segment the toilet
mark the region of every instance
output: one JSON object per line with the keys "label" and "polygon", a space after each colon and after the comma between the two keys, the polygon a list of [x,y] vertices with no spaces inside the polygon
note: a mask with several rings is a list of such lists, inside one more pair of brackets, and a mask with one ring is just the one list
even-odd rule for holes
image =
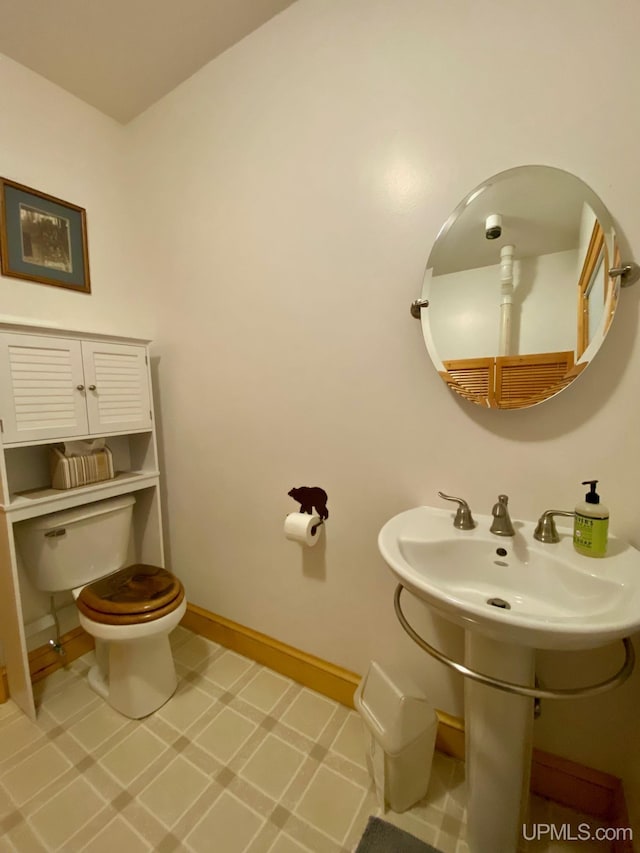
{"label": "toilet", "polygon": [[37,589],[51,593],[71,590],[75,599],[81,626],[96,639],[96,663],[87,675],[90,686],[111,705],[125,716],[136,719],[147,716],[163,705],[173,694],[177,686],[177,677],[169,640],[169,632],[178,625],[187,608],[183,585],[175,576],[161,567],[144,564],[125,565],[132,523],[135,498],[129,494],[38,517],[16,526],[17,540],[27,573]]}

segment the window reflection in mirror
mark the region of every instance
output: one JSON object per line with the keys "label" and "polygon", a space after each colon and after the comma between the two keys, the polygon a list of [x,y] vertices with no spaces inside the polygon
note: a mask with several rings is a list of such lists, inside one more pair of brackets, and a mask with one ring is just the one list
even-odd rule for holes
{"label": "window reflection in mirror", "polygon": [[[426,347],[440,375],[454,391],[480,405],[492,408],[521,408],[538,403],[559,392],[579,376],[599,348],[609,328],[617,300],[620,279],[611,280],[607,274],[616,246],[611,217],[595,194],[578,178],[556,168],[527,165],[498,174],[471,192],[448,219],[437,238],[428,261],[422,296],[429,299],[429,308],[421,312]],[[491,230],[497,216],[500,227]]]}

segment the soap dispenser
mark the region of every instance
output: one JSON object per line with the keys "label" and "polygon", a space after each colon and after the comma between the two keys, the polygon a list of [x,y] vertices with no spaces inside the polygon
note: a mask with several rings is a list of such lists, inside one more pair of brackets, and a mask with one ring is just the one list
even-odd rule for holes
{"label": "soap dispenser", "polygon": [[575,510],[573,543],[575,550],[584,555],[595,557],[604,557],[607,549],[609,516],[609,510],[600,503],[600,498],[596,491],[597,480],[582,481],[582,485],[590,485],[590,490],[585,496],[585,501],[576,505]]}

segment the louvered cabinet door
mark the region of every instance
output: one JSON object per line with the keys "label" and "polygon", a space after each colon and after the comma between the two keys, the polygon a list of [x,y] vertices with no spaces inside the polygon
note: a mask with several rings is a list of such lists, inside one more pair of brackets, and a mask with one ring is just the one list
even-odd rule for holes
{"label": "louvered cabinet door", "polygon": [[574,366],[574,354],[572,350],[552,353],[541,353],[518,356],[501,356],[496,358],[496,395],[499,408],[521,408],[546,399],[559,391],[567,382],[567,378]]}
{"label": "louvered cabinet door", "polygon": [[90,432],[104,434],[113,432],[151,429],[152,423],[149,385],[145,346],[103,343],[95,341],[82,341],[86,391],[86,401]]}
{"label": "louvered cabinet door", "polygon": [[4,444],[35,441],[87,434],[88,427],[84,389],[84,377],[80,342],[60,338],[14,334],[0,335],[0,404]]}

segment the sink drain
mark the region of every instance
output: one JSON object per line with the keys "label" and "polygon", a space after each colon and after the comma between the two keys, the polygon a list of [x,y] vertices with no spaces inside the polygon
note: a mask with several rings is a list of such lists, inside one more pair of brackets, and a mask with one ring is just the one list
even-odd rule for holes
{"label": "sink drain", "polygon": [[487,599],[487,603],[493,606],[503,609],[511,609],[511,605],[505,600],[499,597],[492,597]]}

